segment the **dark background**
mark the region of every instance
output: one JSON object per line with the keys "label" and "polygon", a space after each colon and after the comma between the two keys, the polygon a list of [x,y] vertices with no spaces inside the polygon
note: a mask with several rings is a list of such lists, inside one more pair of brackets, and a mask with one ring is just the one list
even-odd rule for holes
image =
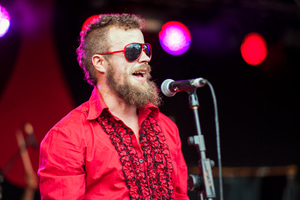
{"label": "dark background", "polygon": [[[172,56],[163,51],[158,40],[158,30],[151,31],[145,30],[145,41],[151,43],[153,50],[153,57],[150,63],[153,68],[152,76],[158,87],[167,78],[179,80],[202,77],[208,80],[214,88],[218,104],[222,163],[224,167],[248,167],[300,165],[300,142],[298,118],[299,84],[297,80],[300,63],[300,9],[298,0],[259,0],[255,1],[241,0],[168,0],[164,1],[152,0],[80,0],[76,1],[66,0],[53,1],[7,0],[0,3],[9,9],[13,23],[7,35],[0,39],[0,97],[4,99],[17,67],[21,65],[29,70],[39,69],[41,78],[47,77],[49,68],[47,64],[50,60],[47,47],[43,45],[43,37],[45,32],[49,33],[54,50],[51,54],[57,56],[57,66],[71,102],[67,108],[50,119],[41,109],[42,118],[34,124],[37,130],[43,123],[43,128],[36,134],[39,142],[51,127],[72,108],[88,100],[92,87],[85,82],[80,68],[77,63],[75,50],[78,45],[78,36],[84,21],[91,15],[102,13],[120,13],[127,12],[139,14],[147,19],[154,19],[164,23],[170,20],[176,20],[185,24],[191,31],[192,41],[190,49],[182,56]],[[199,158],[196,147],[187,145],[187,138],[196,134],[193,113],[188,104],[188,94],[181,92],[172,97],[164,97],[161,111],[176,121],[180,131],[183,153],[189,168],[197,165]],[[202,132],[205,138],[207,156],[217,162],[216,137],[212,96],[208,86],[196,90],[200,102],[199,113]],[[268,54],[265,61],[257,66],[248,65],[241,57],[240,46],[246,34],[257,31],[267,40]],[[29,34],[24,27],[24,14],[19,14],[21,9],[28,7],[37,14],[35,16],[43,15],[45,8],[48,18],[34,19],[44,26],[37,26],[37,34]],[[59,109],[56,104],[51,107],[51,97],[58,100],[62,97],[56,93],[49,93],[40,101],[42,109],[45,105],[52,108],[46,114],[51,116],[51,110]],[[35,68],[20,64],[22,51],[27,51],[30,60],[41,59]],[[2,143],[5,134],[13,135],[16,124],[11,124],[2,135]],[[32,82],[35,86],[41,83],[46,86],[55,82],[56,78],[52,77],[51,82],[41,80]],[[9,101],[0,101],[5,108],[14,107],[17,102]],[[31,55],[30,51],[34,47],[23,45],[31,43],[42,44]],[[23,181],[19,181],[12,175],[8,175],[8,180],[21,186]],[[22,112],[18,112],[19,121],[32,119],[26,115],[22,118]],[[2,169],[9,159],[10,153],[1,162]],[[37,169],[37,156],[35,155],[32,162]],[[39,93],[44,87],[31,91]],[[14,88],[17,96],[19,88]],[[18,11],[14,10],[18,4]],[[24,40],[30,41],[24,44]],[[8,118],[3,114],[2,118]],[[280,184],[286,185],[280,180]],[[269,185],[275,181],[269,181]]]}
{"label": "dark background", "polygon": [[[84,20],[90,15],[105,12],[131,12],[167,22],[169,20],[177,20],[186,24],[190,29],[192,37],[191,47],[186,54],[179,56],[172,56],[163,51],[159,44],[157,32],[145,32],[145,40],[153,45],[153,58],[150,63],[153,68],[153,78],[159,86],[167,78],[178,80],[202,77],[206,78],[214,87],[218,103],[222,148],[223,164],[227,166],[242,166],[281,165],[299,162],[299,149],[298,145],[299,137],[299,128],[296,120],[299,85],[296,80],[298,75],[296,70],[300,65],[299,57],[300,39],[299,9],[294,1],[254,2],[232,1],[227,3],[220,1],[203,2],[199,1],[172,1],[168,2],[146,1],[110,1],[97,6],[93,5],[93,1],[83,1],[70,7],[71,2],[57,3],[57,13],[54,25],[56,39],[65,74],[77,104],[87,100],[92,88],[84,82],[80,68],[76,74],[74,68],[77,64],[74,50],[77,46],[78,33]],[[172,98],[164,97],[164,103],[161,109],[165,114],[174,117],[180,129],[183,140],[183,149],[187,162],[196,164],[197,160],[197,154],[194,147],[189,147],[185,144],[187,137],[196,134],[194,123],[193,114],[188,105],[188,95],[184,93],[178,93]],[[208,87],[197,89],[200,106],[199,110],[200,118],[207,145],[207,154],[212,158],[216,158],[214,119],[211,94]],[[240,54],[240,44],[247,33],[255,31],[263,35],[268,43],[268,55],[264,63],[258,66],[252,66],[245,63]]]}

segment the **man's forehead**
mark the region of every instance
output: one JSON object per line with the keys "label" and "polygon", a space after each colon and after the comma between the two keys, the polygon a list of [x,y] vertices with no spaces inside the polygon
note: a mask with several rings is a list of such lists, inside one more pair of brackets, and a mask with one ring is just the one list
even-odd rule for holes
{"label": "man's forehead", "polygon": [[144,38],[142,33],[140,29],[130,29],[126,30],[121,28],[115,27],[113,27],[109,29],[108,34],[109,42],[109,46],[115,46],[115,45],[124,47],[126,44],[134,42],[140,42],[140,43],[144,42]]}

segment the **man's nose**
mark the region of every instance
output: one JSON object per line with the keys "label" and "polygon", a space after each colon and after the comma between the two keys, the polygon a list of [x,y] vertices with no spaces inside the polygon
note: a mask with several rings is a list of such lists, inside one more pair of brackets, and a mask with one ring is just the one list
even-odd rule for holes
{"label": "man's nose", "polygon": [[146,54],[144,50],[142,50],[141,55],[139,59],[139,62],[148,62],[146,63],[150,62],[151,58]]}

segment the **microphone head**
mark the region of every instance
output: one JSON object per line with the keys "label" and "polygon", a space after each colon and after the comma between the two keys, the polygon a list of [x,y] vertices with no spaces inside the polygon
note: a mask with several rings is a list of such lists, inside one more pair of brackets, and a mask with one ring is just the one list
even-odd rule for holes
{"label": "microphone head", "polygon": [[25,131],[28,135],[28,140],[27,138],[28,145],[32,145],[33,147],[33,148],[37,149],[38,145],[35,137],[34,134],[33,126],[29,123],[27,123],[29,122],[25,123],[24,128]]}
{"label": "microphone head", "polygon": [[166,79],[161,85],[161,90],[164,95],[168,97],[171,97],[175,95],[176,93],[170,91],[169,87],[172,82],[174,82],[174,80],[170,79]]}
{"label": "microphone head", "polygon": [[25,131],[28,135],[33,134],[34,130],[33,132],[33,127],[30,123],[26,122],[28,123],[25,123],[24,128]]}

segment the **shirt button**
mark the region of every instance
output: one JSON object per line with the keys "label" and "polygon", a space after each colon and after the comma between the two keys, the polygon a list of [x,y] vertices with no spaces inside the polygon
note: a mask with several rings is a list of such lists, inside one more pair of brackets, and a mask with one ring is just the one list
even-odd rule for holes
{"label": "shirt button", "polygon": [[142,163],[143,163],[143,159],[139,159],[139,162]]}

